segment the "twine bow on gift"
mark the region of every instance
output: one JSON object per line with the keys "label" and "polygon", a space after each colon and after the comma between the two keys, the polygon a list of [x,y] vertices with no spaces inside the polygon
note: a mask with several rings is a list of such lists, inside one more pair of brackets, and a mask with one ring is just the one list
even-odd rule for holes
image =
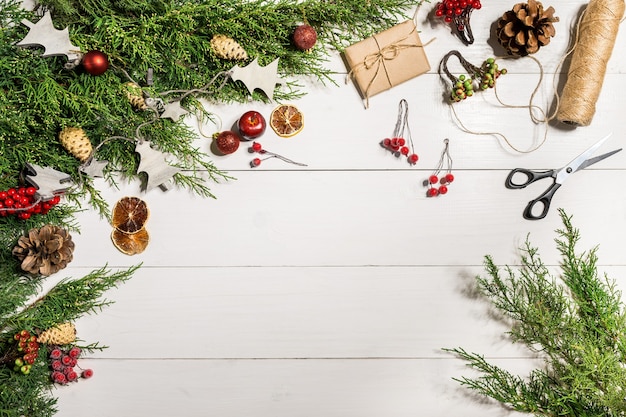
{"label": "twine bow on gift", "polygon": [[429,44],[433,39],[429,40],[426,44],[408,44],[402,43],[410,37],[416,29],[414,28],[405,37],[382,48],[376,36],[371,37],[376,43],[378,51],[369,54],[364,57],[362,61],[352,67],[346,78],[346,82],[362,70],[370,70],[375,67],[374,75],[363,92],[366,102],[364,107],[369,108],[370,89],[382,71],[386,78],[390,88],[395,86],[391,79],[386,63],[387,61],[391,61],[397,58],[403,50],[410,48],[423,47]]}

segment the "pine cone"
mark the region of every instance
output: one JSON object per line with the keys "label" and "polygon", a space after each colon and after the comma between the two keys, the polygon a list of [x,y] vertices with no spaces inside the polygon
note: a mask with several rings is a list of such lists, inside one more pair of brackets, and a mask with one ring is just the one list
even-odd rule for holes
{"label": "pine cone", "polygon": [[76,330],[74,324],[68,322],[59,324],[42,332],[37,338],[38,343],[57,345],[66,345],[75,342],[76,338]]}
{"label": "pine cone", "polygon": [[70,127],[65,127],[59,134],[59,139],[64,148],[71,154],[84,163],[91,155],[93,151],[93,147],[84,130],[80,128]]}
{"label": "pine cone", "polygon": [[19,238],[17,245],[13,248],[12,253],[21,263],[22,270],[34,274],[40,274],[46,276],[53,274],[66,267],[68,263],[72,261],[73,257],[74,243],[69,233],[65,230],[53,225],[46,225],[39,229],[34,228],[30,230],[27,235]]}
{"label": "pine cone", "polygon": [[125,89],[126,96],[128,100],[132,107],[138,110],[147,110],[147,105],[143,96],[142,90],[140,86],[132,82],[128,82],[124,85]]}
{"label": "pine cone", "polygon": [[559,18],[554,16],[555,9],[551,6],[544,10],[543,6],[540,2],[533,0],[529,0],[528,3],[519,3],[515,4],[512,10],[505,12],[498,22],[496,32],[499,43],[503,46],[509,55],[520,56],[524,56],[537,52],[541,46],[549,44],[550,38],[555,36],[555,30],[553,23],[559,21]]}
{"label": "pine cone", "polygon": [[215,35],[210,42],[212,48],[215,54],[222,59],[242,61],[248,59],[248,55],[246,51],[233,39],[224,35]]}

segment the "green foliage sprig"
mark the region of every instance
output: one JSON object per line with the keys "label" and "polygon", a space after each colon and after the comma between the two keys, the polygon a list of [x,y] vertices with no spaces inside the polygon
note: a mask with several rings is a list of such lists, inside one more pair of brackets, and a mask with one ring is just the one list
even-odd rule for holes
{"label": "green foliage sprig", "polygon": [[614,281],[605,276],[600,276],[597,269],[597,248],[581,253],[577,252],[576,245],[580,238],[579,230],[573,227],[570,217],[560,210],[560,215],[565,228],[557,231],[556,245],[562,257],[560,279],[553,277],[541,260],[537,249],[526,240],[521,259],[521,268],[515,270],[508,266],[502,271],[488,255],[485,262],[487,277],[477,277],[478,289],[512,325],[508,334],[513,342],[522,344],[545,361],[543,367],[532,371],[524,378],[490,363],[481,354],[467,352],[464,348],[445,349],[456,354],[481,375],[475,378],[465,377],[456,380],[477,393],[491,398],[517,411],[531,413],[537,416],[602,417],[623,416],[626,412],[626,311],[621,300],[621,294]]}
{"label": "green foliage sprig", "polygon": [[[235,38],[263,66],[279,58],[279,74],[292,78],[274,93],[278,101],[301,96],[294,77],[312,77],[320,81],[331,80],[331,71],[323,67],[331,49],[340,50],[348,44],[391,26],[419,1],[405,0],[344,1],[312,0],[293,2],[288,0],[231,2],[222,0],[190,1],[140,0],[125,2],[110,0],[41,0],[40,7],[50,11],[57,29],[68,27],[71,42],[83,51],[98,50],[108,54],[112,68],[101,76],[94,77],[79,70],[66,70],[66,57],[41,57],[42,47],[22,48],[14,46],[28,33],[28,28],[18,23],[25,19],[35,22],[39,19],[37,13],[24,11],[17,0],[0,0],[0,149],[4,158],[0,163],[0,186],[15,182],[15,173],[27,162],[48,166],[71,174],[80,185],[76,191],[104,214],[106,205],[94,189],[90,178],[78,174],[79,163],[62,148],[57,139],[59,131],[68,125],[83,128],[95,147],[99,145],[97,158],[109,161],[108,173],[122,173],[125,178],[136,178],[139,161],[132,142],[138,135],[149,140],[159,149],[172,153],[184,172],[174,175],[174,181],[200,195],[213,196],[206,181],[228,179],[194,143],[198,135],[185,124],[165,119],[155,119],[154,112],[133,110],[126,97],[124,83],[132,80],[142,84],[149,70],[154,72],[154,85],[142,85],[146,92],[156,97],[162,92],[201,89],[205,91],[182,100],[182,104],[191,110],[198,108],[199,98],[217,102],[248,101],[251,95],[241,81],[207,85],[214,77],[231,69],[235,64],[216,55],[209,44],[214,34],[223,34]],[[319,34],[318,45],[308,54],[292,46],[291,34],[296,26],[305,20],[316,28]],[[256,90],[251,97],[256,100],[268,100],[262,92]],[[110,182],[115,183],[114,175],[106,175]],[[109,140],[112,136],[131,140]]]}
{"label": "green foliage sprig", "polygon": [[[48,390],[51,383],[44,347],[28,375],[21,375],[8,366],[14,346],[10,340],[16,331],[27,330],[33,333],[99,310],[110,302],[102,299],[103,293],[131,277],[136,268],[115,272],[102,268],[77,279],[64,280],[41,297],[41,277],[26,276],[10,252],[21,234],[49,223],[74,231],[80,229],[73,218],[85,201],[104,216],[108,214],[108,205],[90,178],[79,173],[80,162],[62,147],[57,135],[65,127],[78,127],[84,130],[97,151],[96,159],[109,161],[105,176],[114,187],[120,179],[145,179],[137,170],[140,160],[134,148],[136,139],[147,139],[160,151],[172,154],[181,170],[173,178],[176,183],[196,194],[213,197],[209,183],[231,178],[216,167],[199,145],[196,131],[183,122],[157,118],[155,112],[134,110],[129,101],[124,83],[135,81],[150,97],[172,100],[166,93],[201,89],[202,93],[188,95],[180,104],[198,117],[210,116],[202,106],[203,102],[248,102],[250,94],[242,82],[209,83],[232,68],[235,63],[217,58],[209,44],[214,34],[222,34],[234,38],[263,66],[279,57],[279,72],[286,82],[273,93],[277,101],[300,97],[302,93],[298,78],[309,77],[324,82],[333,80],[331,71],[324,67],[331,49],[341,50],[347,45],[393,25],[420,1],[402,0],[306,0],[298,2],[287,0],[264,1],[192,0],[41,0],[37,11],[24,11],[19,0],[0,0],[0,191],[20,185],[20,173],[28,162],[70,174],[76,185],[65,194],[64,202],[45,215],[37,215],[21,221],[12,216],[0,216],[0,417],[42,417],[56,413],[56,400]],[[15,46],[30,30],[19,22],[26,20],[36,23],[44,9],[50,11],[57,30],[68,28],[71,42],[83,52],[99,49],[109,57],[112,66],[103,75],[93,76],[78,69],[67,69],[65,56],[42,57],[42,47],[36,46],[27,48]],[[316,28],[319,36],[317,45],[309,54],[298,50],[291,44],[291,32],[304,21]],[[148,86],[144,81],[149,69],[154,72],[154,83]],[[268,101],[263,93],[255,90],[251,99]],[[86,345],[87,350],[101,348],[97,343]],[[27,301],[39,297],[33,304]]]}
{"label": "green foliage sprig", "polygon": [[[23,306],[25,297],[34,295],[39,287],[39,281],[12,280],[11,276],[0,276],[2,280],[0,303],[0,415],[4,417],[35,416],[52,416],[56,411],[56,399],[51,396],[50,385],[50,373],[46,358],[49,352],[45,346],[40,349],[39,357],[26,377],[16,372],[1,359],[10,354],[13,334],[21,330],[27,330],[32,334],[65,322],[73,321],[83,315],[95,313],[112,302],[102,298],[105,292],[119,285],[132,277],[138,266],[114,272],[104,267],[93,271],[81,278],[63,280],[43,296],[27,306]],[[84,346],[88,350],[101,349],[97,344]],[[16,295],[5,300],[5,295]]]}

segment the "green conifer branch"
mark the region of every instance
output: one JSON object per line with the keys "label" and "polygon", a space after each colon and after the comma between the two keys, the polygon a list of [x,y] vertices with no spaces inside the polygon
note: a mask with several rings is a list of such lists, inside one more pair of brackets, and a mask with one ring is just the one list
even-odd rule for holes
{"label": "green conifer branch", "polygon": [[[42,57],[42,47],[16,47],[30,29],[20,23],[25,19],[34,23],[40,18],[41,9],[34,12],[22,10],[19,0],[0,0],[0,181],[0,191],[21,185],[21,173],[26,163],[50,167],[71,176],[75,185],[66,193],[62,203],[45,215],[36,215],[27,220],[19,220],[13,215],[0,217],[0,417],[51,416],[56,412],[56,400],[47,388],[51,385],[45,346],[27,376],[17,373],[9,366],[16,347],[10,341],[14,331],[25,329],[34,332],[98,311],[110,303],[102,294],[131,277],[137,267],[115,272],[102,268],[77,279],[65,279],[31,305],[24,305],[41,291],[41,277],[25,275],[11,252],[19,237],[30,229],[50,223],[77,232],[74,214],[89,206],[108,218],[108,205],[90,178],[79,171],[81,162],[65,150],[57,137],[63,127],[81,127],[96,149],[96,159],[109,161],[104,176],[112,187],[125,180],[145,179],[145,174],[137,172],[140,156],[134,151],[137,140],[147,140],[160,151],[171,154],[180,172],[174,176],[174,182],[198,195],[213,197],[209,184],[233,178],[217,168],[203,150],[209,147],[185,122],[155,118],[155,112],[134,109],[128,100],[125,82],[134,81],[152,98],[165,100],[182,99],[181,104],[202,122],[211,116],[201,103],[269,101],[265,93],[257,90],[251,95],[241,81],[221,83],[221,78],[236,64],[218,57],[211,48],[210,41],[214,34],[224,34],[237,40],[263,66],[278,58],[283,84],[273,92],[276,102],[302,97],[302,79],[333,83],[334,74],[325,67],[330,53],[391,26],[420,1],[400,0],[306,0],[298,2],[287,0],[263,1],[188,0],[184,1],[146,0],[40,0],[42,7],[50,11],[56,29],[68,28],[71,42],[83,52],[98,50],[107,54],[111,63],[109,70],[97,77],[79,70],[68,70],[65,56]],[[309,53],[297,50],[291,43],[291,32],[302,22],[309,22],[318,32],[318,45]],[[149,69],[154,70],[154,85],[147,85],[144,80]],[[88,345],[87,349],[102,348],[96,343]]]}
{"label": "green conifer branch", "polygon": [[479,373],[478,377],[463,377],[456,380],[477,394],[491,398],[514,410],[541,416],[571,416],[604,417],[623,416],[626,411],[626,356],[624,348],[626,340],[626,311],[614,281],[599,275],[597,269],[597,248],[579,254],[576,247],[580,237],[579,230],[573,227],[570,216],[559,210],[564,227],[557,231],[556,245],[561,256],[560,279],[553,277],[541,260],[537,249],[527,241],[522,248],[522,265],[517,271],[507,266],[503,272],[488,255],[485,262],[487,276],[477,278],[478,289],[504,317],[510,320],[511,329],[508,333],[513,343],[521,343],[543,360],[544,367],[534,370],[525,378],[513,374],[502,368],[490,363],[480,354],[468,352],[462,348],[444,349],[455,354]]}
{"label": "green conifer branch", "polygon": [[93,271],[81,278],[64,280],[56,285],[43,296],[22,310],[0,322],[0,330],[12,332],[24,329],[31,330],[46,329],[63,322],[70,322],[86,314],[96,313],[112,302],[101,298],[106,291],[117,287],[122,283],[128,280],[140,266],[135,266],[128,269],[116,271],[112,271],[104,267]]}

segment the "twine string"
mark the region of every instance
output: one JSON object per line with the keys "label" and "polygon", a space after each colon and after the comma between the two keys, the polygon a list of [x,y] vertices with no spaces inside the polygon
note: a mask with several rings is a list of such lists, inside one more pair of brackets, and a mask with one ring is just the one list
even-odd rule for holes
{"label": "twine string", "polygon": [[[505,134],[495,131],[476,131],[469,128],[463,123],[456,110],[454,102],[449,105],[453,118],[457,125],[463,132],[474,135],[495,136],[499,138],[511,149],[516,152],[524,154],[533,152],[540,148],[546,142],[547,137],[549,117],[546,116],[546,111],[533,103],[543,81],[543,76],[544,72],[541,64],[536,58],[529,56],[532,60],[536,62],[540,70],[539,79],[529,98],[528,104],[520,105],[514,105],[506,103],[500,98],[497,92],[497,83],[494,84],[494,88],[496,99],[500,105],[506,108],[528,108],[531,120],[536,124],[545,124],[543,136],[539,143],[529,149],[521,149],[512,143]],[[453,85],[459,81],[448,69],[448,60],[453,56],[457,58],[464,69],[468,72],[470,77],[474,76],[481,73],[482,69],[468,62],[458,51],[454,50],[446,54],[440,63],[439,70],[440,77],[443,72],[449,79]],[[535,115],[536,111],[540,113],[540,118]]]}
{"label": "twine string", "polygon": [[607,63],[610,58],[615,42],[619,25],[623,21],[625,5],[623,0],[591,0],[581,14],[577,24],[575,41],[571,53],[573,53],[565,85],[560,100],[560,104],[556,118],[560,121],[567,124],[585,126],[590,124],[596,110],[596,105],[604,79]]}

